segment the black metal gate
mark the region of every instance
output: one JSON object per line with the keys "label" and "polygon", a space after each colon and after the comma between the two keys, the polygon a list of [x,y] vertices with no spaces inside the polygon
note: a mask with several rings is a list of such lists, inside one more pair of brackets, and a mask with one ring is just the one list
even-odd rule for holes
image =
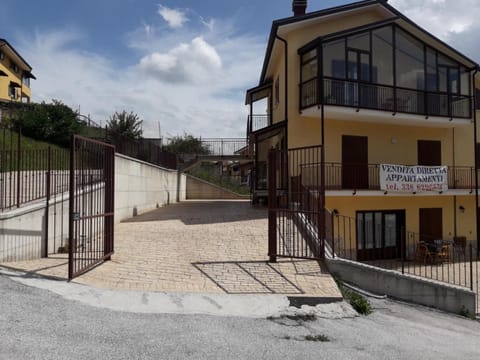
{"label": "black metal gate", "polygon": [[269,154],[268,169],[269,215],[269,253],[270,261],[275,262],[277,257],[284,257],[314,259],[320,259],[324,257],[324,246],[326,235],[325,203],[324,170],[323,146],[315,146],[285,150],[271,150]]}
{"label": "black metal gate", "polygon": [[114,251],[114,169],[115,147],[105,143],[74,135],[71,142],[70,164],[69,227],[69,240],[68,244],[69,258],[68,276],[69,280],[80,275],[105,260],[109,260]]}

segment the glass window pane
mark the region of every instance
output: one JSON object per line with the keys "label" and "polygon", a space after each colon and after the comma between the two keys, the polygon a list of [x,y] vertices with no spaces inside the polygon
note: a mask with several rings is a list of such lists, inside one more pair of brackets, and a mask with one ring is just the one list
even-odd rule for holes
{"label": "glass window pane", "polygon": [[385,224],[385,247],[395,247],[397,244],[397,238],[396,219],[396,215],[394,214],[385,214],[384,218]]}
{"label": "glass window pane", "polygon": [[385,28],[379,29],[372,32],[372,81],[375,83],[393,86],[393,34],[391,26]]}
{"label": "glass window pane", "polygon": [[374,248],[374,230],[373,213],[365,213],[365,247],[366,249],[370,249]]}
{"label": "glass window pane", "polygon": [[460,91],[460,77],[459,70],[455,68],[450,68],[449,71],[449,78],[450,92],[454,94],[458,94]]}
{"label": "glass window pane", "polygon": [[359,34],[348,37],[347,43],[347,47],[356,49],[370,52],[370,39],[369,32]]}
{"label": "glass window pane", "polygon": [[317,60],[316,58],[302,66],[302,81],[304,82],[316,77],[317,76],[317,72],[318,66]]}
{"label": "glass window pane", "polygon": [[438,54],[438,63],[439,65],[452,66],[458,66],[458,64],[452,60],[451,60],[442,54]]}
{"label": "glass window pane", "polygon": [[346,63],[345,56],[345,40],[343,39],[324,44],[323,52],[324,60],[324,74],[325,76],[343,79],[345,78],[345,67]]}
{"label": "glass window pane", "polygon": [[420,90],[424,90],[425,86],[424,54],[424,45],[400,29],[396,29],[396,56],[397,86],[402,87]]}
{"label": "glass window pane", "polygon": [[357,52],[353,51],[349,51],[348,54],[348,79],[357,80],[358,78],[358,61]]}
{"label": "glass window pane", "polygon": [[461,94],[464,95],[470,96],[470,75],[466,68],[461,67],[460,77],[461,89]]}
{"label": "glass window pane", "polygon": [[382,248],[382,213],[378,212],[376,213],[375,214],[375,248],[379,249]]}
{"label": "glass window pane", "polygon": [[448,74],[448,68],[447,68],[443,66],[439,66],[438,68],[439,86],[439,91],[442,92],[447,92],[447,86],[448,78],[447,80]]}
{"label": "glass window pane", "polygon": [[315,58],[317,55],[317,49],[314,49],[302,55],[302,63],[304,63],[311,59]]}
{"label": "glass window pane", "polygon": [[427,48],[427,54],[426,52],[427,60],[427,74],[426,79],[427,83],[426,90],[436,92],[437,90],[437,74],[436,57],[436,53],[433,49]]}
{"label": "glass window pane", "polygon": [[370,81],[370,58],[369,54],[362,53],[360,54],[361,70],[360,79],[363,81]]}
{"label": "glass window pane", "polygon": [[361,250],[365,247],[363,245],[364,241],[363,230],[363,213],[359,213],[358,215],[357,213],[357,229],[356,233],[357,241],[357,247],[360,251]]}

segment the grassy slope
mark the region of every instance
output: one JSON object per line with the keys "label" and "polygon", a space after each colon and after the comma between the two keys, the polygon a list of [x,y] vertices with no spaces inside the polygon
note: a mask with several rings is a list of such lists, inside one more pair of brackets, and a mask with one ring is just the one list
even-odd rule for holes
{"label": "grassy slope", "polygon": [[19,168],[18,164],[20,163],[20,170],[36,170],[48,168],[48,148],[50,145],[51,151],[51,160],[50,165],[51,169],[67,169],[69,166],[69,150],[44,142],[35,140],[21,136],[20,146],[22,155],[19,160],[17,151],[18,145],[18,135],[17,133],[2,129],[0,132],[0,171],[13,171]]}
{"label": "grassy slope", "polygon": [[[0,129],[0,150],[17,150],[18,144],[18,134],[9,130]],[[66,150],[56,145],[52,145],[48,143],[31,139],[26,137],[22,136],[20,146],[22,150],[38,150],[47,149],[49,145],[52,150]]]}

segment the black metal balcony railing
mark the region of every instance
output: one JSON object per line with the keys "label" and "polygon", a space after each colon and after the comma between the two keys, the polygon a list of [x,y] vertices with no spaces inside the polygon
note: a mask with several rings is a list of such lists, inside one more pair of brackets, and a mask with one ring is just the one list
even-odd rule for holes
{"label": "black metal balcony railing", "polygon": [[[325,186],[326,190],[380,190],[380,164],[359,165],[355,164],[346,164],[329,162],[325,164]],[[468,190],[472,192],[475,187],[475,171],[473,167],[466,167],[448,166],[448,189]]]}
{"label": "black metal balcony railing", "polygon": [[248,116],[247,125],[247,136],[251,133],[260,130],[269,126],[271,122],[270,119],[270,115],[266,114],[258,115],[259,114],[250,115]]}
{"label": "black metal balcony railing", "polygon": [[[428,116],[436,116],[454,118],[472,118],[472,97],[468,96],[434,92],[430,92],[361,82],[329,78],[325,78],[323,82],[323,104],[332,105],[394,112],[398,112]],[[305,109],[322,103],[319,91],[318,78],[314,78],[301,84],[300,88],[301,108]]]}

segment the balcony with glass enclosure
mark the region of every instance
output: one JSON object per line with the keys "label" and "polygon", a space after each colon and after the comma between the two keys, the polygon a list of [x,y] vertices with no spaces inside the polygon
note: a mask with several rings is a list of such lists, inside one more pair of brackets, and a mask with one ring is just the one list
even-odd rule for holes
{"label": "balcony with glass enclosure", "polygon": [[325,115],[331,118],[387,122],[399,124],[406,123],[443,125],[460,124],[468,124],[473,116],[472,69],[437,50],[395,24],[391,24],[349,34],[327,38],[320,38],[299,50],[301,61],[301,75],[299,91],[300,109],[305,116],[321,116],[320,106],[324,105]]}

